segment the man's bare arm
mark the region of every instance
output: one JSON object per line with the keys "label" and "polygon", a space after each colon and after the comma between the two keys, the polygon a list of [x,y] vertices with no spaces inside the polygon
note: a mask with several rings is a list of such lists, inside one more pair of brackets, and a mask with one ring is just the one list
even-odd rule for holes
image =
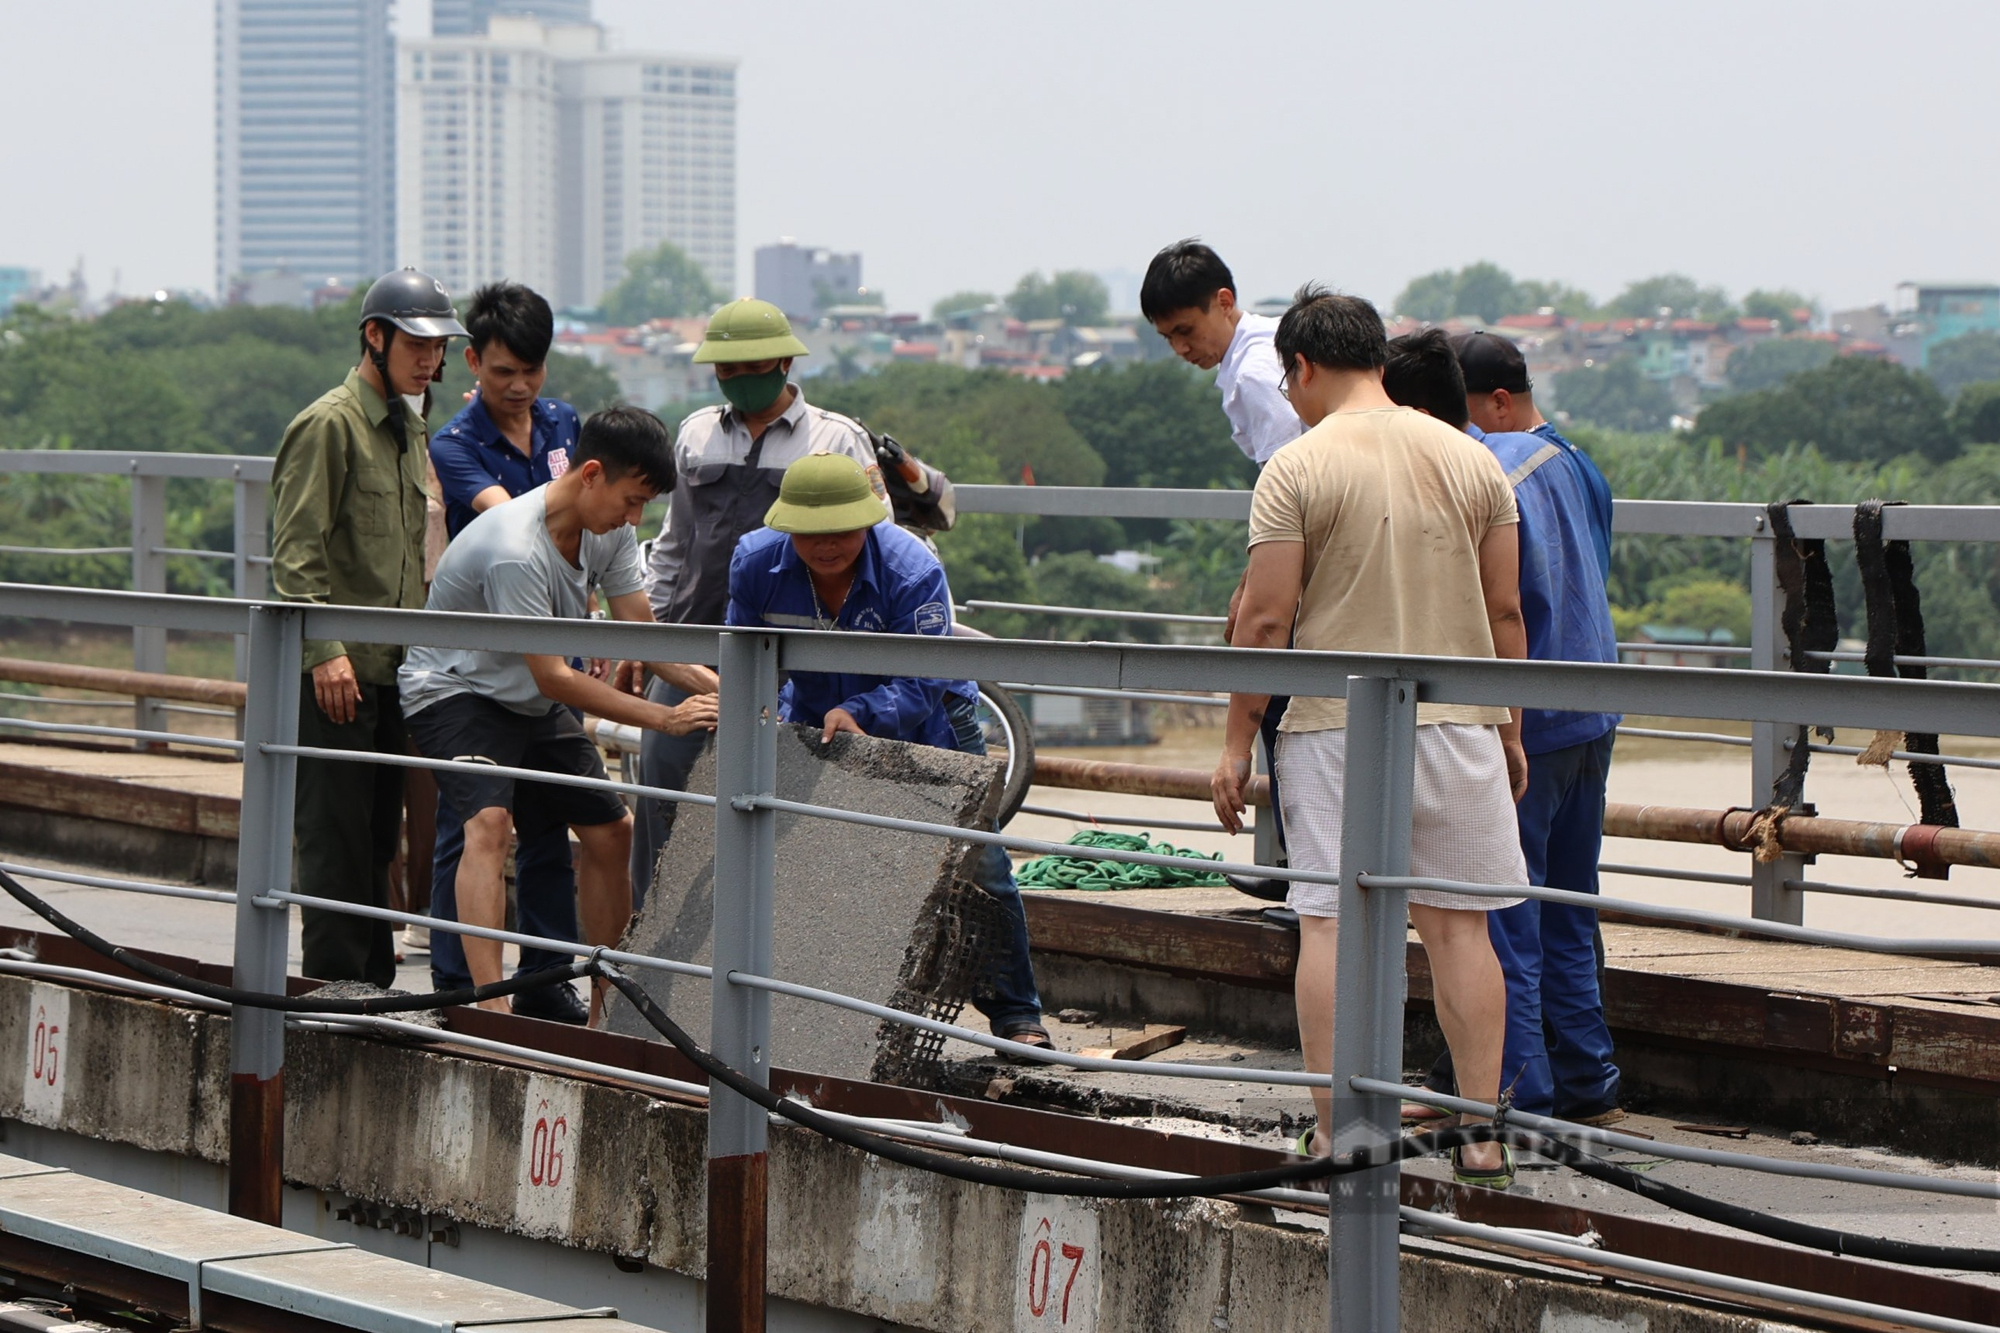
{"label": "man's bare arm", "polygon": [[[1516,523],[1490,528],[1478,547],[1482,591],[1497,658],[1523,660],[1527,659],[1527,637],[1519,590],[1519,528]],[[1518,801],[1526,791],[1527,769],[1521,738],[1521,709],[1509,708],[1510,722],[1500,729],[1514,797]]]}
{"label": "man's bare arm", "polygon": [[[698,664],[648,662],[644,665],[655,675],[671,686],[692,696],[716,694],[719,688],[719,679],[714,669]],[[641,623],[654,623],[654,617],[646,595],[642,590],[607,599],[612,619]]]}
{"label": "man's bare arm", "polygon": [[[1252,546],[1238,601],[1230,646],[1250,648],[1283,648],[1289,645],[1302,585],[1305,548],[1303,542],[1271,541]],[[1231,694],[1223,753],[1212,781],[1212,795],[1220,824],[1233,832],[1239,829],[1251,764],[1251,752],[1269,703],[1269,695]]]}
{"label": "man's bare arm", "polygon": [[552,655],[527,654],[523,657],[543,697],[609,720],[676,735],[715,728],[718,704],[714,695],[698,695],[670,708],[618,690],[611,684],[571,667],[566,659]]}

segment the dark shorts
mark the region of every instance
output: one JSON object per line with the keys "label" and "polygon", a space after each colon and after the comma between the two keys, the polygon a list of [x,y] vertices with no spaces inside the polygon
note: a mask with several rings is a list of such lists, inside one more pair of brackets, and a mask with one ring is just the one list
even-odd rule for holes
{"label": "dark shorts", "polygon": [[[607,776],[600,752],[585,734],[576,715],[560,706],[541,716],[523,715],[477,695],[455,694],[436,701],[406,719],[407,728],[419,752],[427,758],[491,763],[498,766],[601,779]],[[465,821],[483,809],[495,807],[511,810],[516,830],[524,835],[552,827],[601,825],[619,820],[627,814],[623,800],[609,791],[520,780],[510,775],[439,771],[436,775],[441,795]]]}

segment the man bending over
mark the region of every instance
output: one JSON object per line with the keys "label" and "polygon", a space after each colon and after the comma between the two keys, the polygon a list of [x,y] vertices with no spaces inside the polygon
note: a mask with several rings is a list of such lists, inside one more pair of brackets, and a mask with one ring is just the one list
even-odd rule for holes
{"label": "man bending over", "polygon": [[[1388,353],[1382,321],[1370,303],[1307,286],[1283,318],[1275,338],[1290,400],[1310,429],[1267,463],[1253,494],[1248,571],[1231,644],[1242,647],[1298,649],[1455,657],[1525,657],[1518,584],[1515,501],[1494,457],[1469,436],[1390,401],[1381,382]],[[1508,886],[1527,883],[1512,807],[1527,780],[1516,718],[1505,707],[1418,704],[1410,867],[1411,875]],[[1498,1094],[1507,995],[1485,920],[1489,910],[1516,902],[1418,889],[1409,894],[1409,914],[1429,955],[1438,1015],[1466,1096],[1493,1102]],[[1346,724],[1345,699],[1293,698],[1283,719],[1277,757],[1292,868],[1339,873]],[[1288,899],[1302,926],[1295,995],[1305,1064],[1315,1072],[1331,1071],[1339,890],[1332,885],[1293,883]],[[1212,781],[1215,809],[1225,827],[1237,827],[1265,697],[1234,694],[1223,753]],[[1499,1144],[1479,1142],[1453,1152],[1459,1181],[1505,1189],[1512,1181],[1512,1156]],[[1309,1150],[1329,1154],[1335,1134],[1328,1089],[1314,1091],[1320,1121]]]}
{"label": "man bending over", "polygon": [[[674,483],[668,430],[655,416],[638,408],[613,408],[585,421],[568,471],[545,486],[481,512],[453,541],[434,574],[428,610],[585,620],[593,591],[602,597],[616,619],[651,623],[634,529],[646,504]],[[715,726],[716,696],[701,693],[671,708],[636,698],[573,667],[563,656],[418,647],[411,649],[398,678],[411,737],[424,756],[603,779],[603,760],[568,705],[605,718],[676,735]],[[617,796],[605,791],[536,783],[517,794],[515,778],[440,771],[441,794],[465,820],[465,848],[456,878],[460,922],[497,929],[504,920],[503,863],[516,822],[524,842],[552,827],[569,826],[581,845],[577,877],[584,941],[594,945],[615,945],[632,914],[628,860],[633,819]],[[463,953],[476,985],[501,979],[500,942],[466,936]],[[647,663],[662,680],[696,684],[706,673],[679,664]],[[506,1001],[494,998],[484,1007],[505,1010]]]}

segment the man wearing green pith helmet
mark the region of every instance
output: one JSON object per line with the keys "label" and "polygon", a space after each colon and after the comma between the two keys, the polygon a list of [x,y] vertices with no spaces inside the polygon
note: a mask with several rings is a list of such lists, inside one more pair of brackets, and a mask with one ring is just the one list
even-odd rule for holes
{"label": "man wearing green pith helmet", "polygon": [[[665,522],[648,556],[647,591],[655,619],[662,623],[724,624],[731,556],[742,536],[763,526],[765,513],[777,500],[786,467],[810,454],[845,454],[862,466],[878,498],[887,494],[868,433],[852,419],[808,405],[789,375],[795,358],[809,353],[775,304],[746,297],[723,306],[712,317],[693,361],[712,365],[725,403],[694,411],[680,425],[674,449],[676,481]],[[640,783],[682,789],[705,740],[646,733],[640,758]],[[672,807],[663,801],[641,800],[633,844],[634,897],[644,898],[659,853],[671,831]],[[688,696],[656,679],[647,686],[647,698],[672,706]]]}

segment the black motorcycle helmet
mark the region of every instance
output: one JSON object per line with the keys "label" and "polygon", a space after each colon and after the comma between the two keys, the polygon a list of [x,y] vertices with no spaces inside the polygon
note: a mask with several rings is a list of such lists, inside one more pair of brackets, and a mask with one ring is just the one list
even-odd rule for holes
{"label": "black motorcycle helmet", "polygon": [[[455,310],[449,293],[437,279],[407,265],[374,281],[364,298],[358,327],[363,330],[362,349],[374,365],[384,387],[390,384],[386,353],[397,331],[424,338],[469,337]],[[404,452],[408,449],[402,399],[392,392],[388,395],[389,416],[387,424]],[[380,350],[368,345],[365,333],[368,324],[378,322],[384,325],[384,341]],[[442,379],[443,365],[441,360],[433,380]],[[431,398],[427,388],[424,397],[427,412]]]}

